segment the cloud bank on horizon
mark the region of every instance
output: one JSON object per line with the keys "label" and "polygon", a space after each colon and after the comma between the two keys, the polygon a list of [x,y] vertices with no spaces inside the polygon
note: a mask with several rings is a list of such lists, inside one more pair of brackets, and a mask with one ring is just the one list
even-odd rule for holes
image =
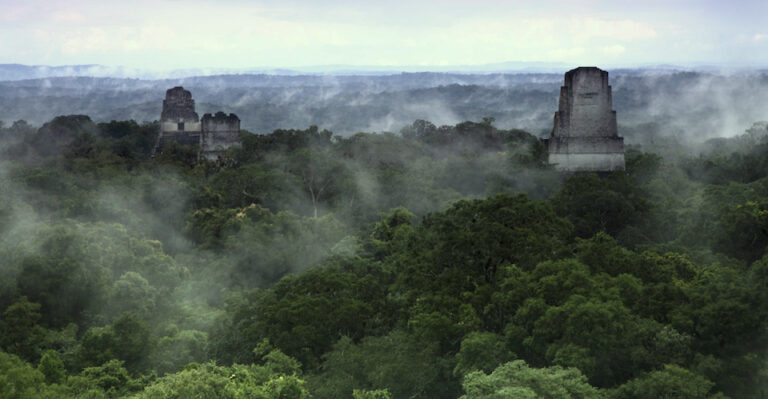
{"label": "cloud bank on horizon", "polygon": [[414,66],[477,65],[514,61],[621,66],[668,63],[681,64],[705,63],[732,66],[768,66],[768,26],[763,21],[768,5],[764,0],[729,2],[710,0],[649,0],[641,2],[621,0],[396,0],[372,3],[349,0],[265,0],[261,1],[231,0],[221,1],[137,0],[129,2],[97,0],[31,0],[23,2],[0,0],[0,63],[18,63],[36,65],[97,64],[152,69],[185,68],[283,68],[328,65]]}

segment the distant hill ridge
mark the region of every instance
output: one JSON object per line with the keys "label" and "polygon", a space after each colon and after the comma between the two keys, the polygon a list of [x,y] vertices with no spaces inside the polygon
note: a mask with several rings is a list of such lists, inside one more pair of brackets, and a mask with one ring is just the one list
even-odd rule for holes
{"label": "distant hill ridge", "polygon": [[505,62],[500,63],[477,65],[433,66],[376,66],[326,65],[290,68],[267,68],[263,67],[243,68],[180,68],[164,70],[155,70],[117,66],[107,66],[95,64],[50,66],[46,65],[0,64],[0,81],[35,79],[40,78],[82,76],[151,79],[161,79],[234,74],[300,75],[360,75],[364,76],[427,72],[448,73],[556,73],[569,69],[570,65],[559,63],[531,62]]}
{"label": "distant hill ridge", "polygon": [[[437,125],[451,125],[468,120],[478,121],[485,117],[494,118],[496,127],[524,129],[541,137],[550,134],[563,71],[555,73],[532,72],[498,73],[408,72],[371,75],[292,74],[282,75],[264,73],[232,74],[155,79],[104,77],[58,76],[0,81],[0,120],[7,125],[22,119],[39,126],[59,115],[86,114],[97,122],[117,120],[153,121],[159,115],[165,90],[180,85],[193,92],[201,114],[226,109],[241,118],[243,128],[255,133],[269,133],[277,129],[306,129],[310,124],[344,135],[360,132],[385,131],[397,132],[417,119],[429,120]],[[657,135],[693,136],[700,139],[741,134],[755,122],[766,119],[765,110],[768,106],[768,73],[758,70],[727,74],[711,72],[669,69],[611,69],[614,106],[619,113],[619,133],[631,143],[640,138],[650,140]],[[30,70],[38,68],[35,73],[69,72],[98,70],[98,66],[57,67],[34,67],[19,65],[0,65],[0,79],[4,70]]]}

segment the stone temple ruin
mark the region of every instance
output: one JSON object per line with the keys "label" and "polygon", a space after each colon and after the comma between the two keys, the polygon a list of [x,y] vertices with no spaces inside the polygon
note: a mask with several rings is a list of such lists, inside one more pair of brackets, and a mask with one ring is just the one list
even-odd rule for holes
{"label": "stone temple ruin", "polygon": [[612,109],[612,98],[611,87],[608,83],[608,72],[595,67],[580,67],[569,71],[565,74],[564,83],[560,90],[559,108],[554,117],[554,126],[551,137],[546,140],[549,164],[554,164],[557,170],[565,172],[607,172],[625,169],[625,164],[623,138],[618,136],[616,114]]}
{"label": "stone temple ruin", "polygon": [[198,146],[199,150],[198,157],[202,156],[208,159],[215,159],[231,146],[239,144],[240,120],[236,115],[231,113],[228,115],[222,112],[218,112],[214,115],[207,113],[200,119],[195,110],[195,104],[190,92],[182,87],[174,87],[166,91],[166,97],[164,101],[161,116],[161,131],[154,152],[161,153],[164,145],[169,142],[176,142],[180,144]]}

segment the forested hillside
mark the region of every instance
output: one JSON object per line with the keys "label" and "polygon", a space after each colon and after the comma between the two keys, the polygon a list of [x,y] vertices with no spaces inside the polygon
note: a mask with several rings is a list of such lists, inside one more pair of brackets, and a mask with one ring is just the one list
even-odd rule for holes
{"label": "forested hillside", "polygon": [[196,161],[196,149],[174,145],[152,158],[159,124],[128,121],[95,123],[86,115],[68,115],[36,127],[21,121],[0,128],[0,397],[5,398],[554,398],[768,398],[768,129],[759,124],[745,134],[688,147],[683,140],[653,140],[627,150],[627,173],[561,176],[548,165],[540,139],[522,130],[496,128],[493,118],[439,127],[419,119],[396,134],[357,133],[343,138],[313,126],[305,130],[279,130],[261,136],[242,131],[242,144],[217,161]]}

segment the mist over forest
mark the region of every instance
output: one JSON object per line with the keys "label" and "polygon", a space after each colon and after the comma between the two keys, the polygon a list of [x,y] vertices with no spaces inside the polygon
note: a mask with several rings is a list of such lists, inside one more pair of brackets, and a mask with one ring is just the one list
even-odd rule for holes
{"label": "mist over forest", "polygon": [[[609,71],[621,137],[625,137],[626,170],[600,174],[560,174],[549,163],[542,138],[550,132],[562,78],[562,73],[411,73],[380,75],[220,75],[156,80],[65,76],[28,79],[8,75],[0,83],[0,337],[0,398],[329,398],[372,399],[421,398],[563,398],[652,399],[661,398],[768,398],[768,103],[768,75],[760,71],[729,73],[649,69]],[[164,90],[179,85],[192,92],[199,114],[223,110],[242,118],[241,144],[213,160],[198,157],[198,148],[171,143],[155,154]]]}
{"label": "mist over forest", "polygon": [[[549,134],[562,80],[562,73],[406,73],[375,75],[289,74],[249,74],[204,76],[151,80],[103,77],[53,76],[34,79],[13,79],[32,75],[16,75],[10,70],[0,75],[0,120],[8,124],[21,119],[38,126],[59,115],[87,114],[96,122],[119,120],[152,121],[158,119],[165,90],[180,85],[191,91],[200,114],[222,110],[237,114],[242,122],[242,128],[256,134],[266,134],[278,129],[302,129],[312,125],[346,136],[359,132],[396,132],[419,118],[441,125],[492,117],[499,127],[524,129],[538,136]],[[621,131],[628,143],[641,143],[657,136],[700,142],[714,137],[733,136],[749,128],[753,122],[764,120],[768,102],[768,74],[760,70],[744,70],[733,72],[697,71],[658,68],[654,69],[622,69],[611,71],[614,109],[618,112]],[[73,69],[70,74],[85,73],[90,70]]]}

